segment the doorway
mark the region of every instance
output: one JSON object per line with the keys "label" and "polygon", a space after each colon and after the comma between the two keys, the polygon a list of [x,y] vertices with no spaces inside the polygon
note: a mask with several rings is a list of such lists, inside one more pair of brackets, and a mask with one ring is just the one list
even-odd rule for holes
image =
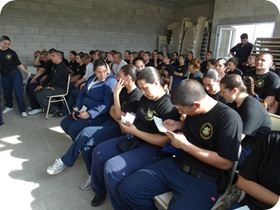
{"label": "doorway", "polygon": [[267,22],[265,23],[244,24],[234,25],[219,25],[217,29],[215,48],[214,52],[214,56],[217,58],[223,57],[227,59],[231,57],[230,53],[230,49],[237,44],[240,43],[240,35],[244,33],[248,33],[248,41],[254,44],[256,38],[268,38],[273,37],[273,35],[275,27],[275,22]]}

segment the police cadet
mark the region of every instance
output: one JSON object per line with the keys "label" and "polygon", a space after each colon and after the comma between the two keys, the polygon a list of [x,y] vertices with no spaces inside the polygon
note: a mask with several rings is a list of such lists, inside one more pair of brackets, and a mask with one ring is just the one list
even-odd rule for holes
{"label": "police cadet", "polygon": [[[166,135],[171,139],[171,145],[184,151],[182,155],[175,157],[169,157],[141,169],[126,178],[121,184],[119,188],[120,195],[129,209],[137,210],[138,209],[152,210],[157,209],[152,198],[157,195],[169,191],[173,191],[173,197],[169,204],[169,209],[175,210],[186,209],[191,209],[209,210],[214,204],[219,195],[224,189],[227,184],[228,170],[238,158],[238,151],[242,130],[242,122],[240,117],[235,111],[222,103],[215,100],[208,96],[203,87],[200,83],[194,80],[183,80],[177,85],[172,93],[171,98],[172,102],[179,111],[180,114],[188,114],[184,122],[171,120],[163,121],[167,129]],[[182,133],[174,132],[175,131],[181,131]]]}

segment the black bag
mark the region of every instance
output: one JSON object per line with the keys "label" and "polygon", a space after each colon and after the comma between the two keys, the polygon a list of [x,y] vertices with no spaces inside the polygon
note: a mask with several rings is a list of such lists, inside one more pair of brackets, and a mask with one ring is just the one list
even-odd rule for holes
{"label": "black bag", "polygon": [[125,152],[141,146],[142,139],[141,141],[139,138],[135,137],[131,138],[133,139],[129,139],[127,138],[122,141],[118,144],[118,148],[123,152]]}

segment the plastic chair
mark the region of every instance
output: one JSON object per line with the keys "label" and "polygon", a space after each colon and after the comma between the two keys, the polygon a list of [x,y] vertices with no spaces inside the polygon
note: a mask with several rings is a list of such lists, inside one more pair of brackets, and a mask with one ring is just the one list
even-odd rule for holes
{"label": "plastic chair", "polygon": [[[233,165],[231,169],[230,179],[226,189],[224,193],[219,197],[215,204],[211,209],[212,210],[225,209],[229,207],[230,205],[230,201],[231,197],[230,193],[232,189],[232,185],[234,178],[238,161],[234,161]],[[171,192],[167,192],[160,195],[155,196],[154,199],[161,208],[167,210],[168,208],[169,203],[173,196],[173,193]],[[241,145],[240,145],[238,153],[238,159],[239,157],[242,149]]]}
{"label": "plastic chair", "polygon": [[64,94],[54,95],[48,97],[49,101],[48,99],[48,104],[46,112],[46,114],[45,118],[48,119],[49,115],[49,110],[51,102],[52,103],[63,102],[63,104],[67,107],[69,114],[71,113],[66,99],[65,97],[68,95],[70,82],[70,76],[68,76],[67,86],[66,91]]}
{"label": "plastic chair", "polygon": [[272,130],[275,130],[280,131],[280,116],[278,115],[273,114],[269,113],[269,114],[271,118],[272,124]]}

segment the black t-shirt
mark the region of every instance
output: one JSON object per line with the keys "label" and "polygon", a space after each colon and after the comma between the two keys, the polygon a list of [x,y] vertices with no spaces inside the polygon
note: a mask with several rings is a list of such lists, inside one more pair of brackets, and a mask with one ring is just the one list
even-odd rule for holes
{"label": "black t-shirt", "polygon": [[[258,142],[250,154],[246,159],[240,171],[240,175],[246,179],[257,183],[263,186],[278,195],[280,195],[280,172],[279,168],[280,154],[280,132],[272,131],[270,135],[265,135],[263,139]],[[257,210],[269,209],[273,207],[268,205],[267,205],[259,201],[247,194],[241,203],[248,205],[250,209]]]}
{"label": "black t-shirt", "polygon": [[140,99],[142,96],[141,90],[137,87],[130,93],[127,93],[127,89],[125,88],[122,89],[119,96],[120,102],[120,104],[122,112],[126,113],[129,112],[136,113]]}
{"label": "black t-shirt", "polygon": [[227,71],[227,75],[233,74],[237,74],[241,76],[243,75],[242,71],[239,69],[237,68],[233,71]]}
{"label": "black t-shirt", "polygon": [[76,61],[70,61],[68,64],[68,68],[72,70],[73,72],[77,72],[76,71],[79,65]]}
{"label": "black t-shirt", "polygon": [[183,66],[177,66],[175,69],[175,70],[177,73],[181,73],[184,75],[181,77],[185,77],[185,76],[187,72],[187,66],[185,65],[181,65]]}
{"label": "black t-shirt", "polygon": [[232,48],[231,48],[230,52],[235,52],[236,57],[239,59],[239,63],[240,65],[244,62],[246,62],[248,57],[251,53],[253,46],[251,43],[248,42],[243,46],[243,48],[241,43],[238,44]]}
{"label": "black t-shirt", "polygon": [[253,145],[263,137],[263,135],[271,130],[271,119],[268,113],[260,102],[255,98],[251,96],[248,96],[238,108],[237,105],[234,101],[231,105],[232,108],[237,111],[241,118],[243,123],[243,134],[246,135],[242,141],[242,145],[244,143],[248,143],[252,145]]}
{"label": "black t-shirt", "polygon": [[173,65],[171,64],[163,64],[159,70],[163,70],[168,72],[169,76],[174,76],[174,73],[175,69]]}
{"label": "black t-shirt", "polygon": [[79,65],[72,75],[72,76],[79,75],[81,76],[78,78],[82,78],[85,74],[86,70],[86,65],[82,64],[83,65]]}
{"label": "black t-shirt", "polygon": [[146,65],[145,63],[145,67],[149,67],[150,65],[150,67],[154,67],[154,65],[153,60],[149,60],[149,61]]}
{"label": "black t-shirt", "polygon": [[206,91],[209,96],[216,100],[221,102],[225,104],[227,104],[225,100],[221,95],[221,91],[217,92],[217,93],[212,95],[210,94]]}
{"label": "black t-shirt", "polygon": [[21,63],[16,53],[16,52],[9,48],[6,50],[1,50],[0,48],[0,73],[3,75],[7,75],[11,72],[16,69],[18,65],[21,65]]}
{"label": "black t-shirt", "polygon": [[59,87],[65,90],[66,90],[67,86],[68,78],[69,73],[66,64],[63,62],[58,63],[60,64],[55,65],[54,63],[53,68],[53,69],[46,79],[42,84],[42,86]]}
{"label": "black t-shirt", "polygon": [[51,60],[49,60],[44,64],[45,65],[41,67],[45,69],[45,71],[42,76],[47,75],[49,75],[51,72],[54,64],[53,64]]}
{"label": "black t-shirt", "polygon": [[[186,118],[183,132],[188,141],[198,147],[203,149],[217,152],[219,156],[229,160],[234,161],[238,160],[238,153],[242,131],[242,121],[239,115],[232,109],[226,105],[220,102],[218,102],[211,110],[206,113],[195,116],[187,116]],[[184,152],[182,156],[176,157],[177,162],[180,164],[184,163],[197,170],[202,172],[213,176],[218,176],[224,171],[204,163],[188,153]]]}
{"label": "black t-shirt", "polygon": [[160,118],[164,121],[164,120],[169,119],[179,120],[180,116],[177,110],[171,102],[169,95],[166,94],[156,101],[150,100],[148,99],[144,96],[141,97],[136,113],[135,126],[140,130],[145,132],[157,134],[160,133],[154,122],[153,117],[154,116],[156,116]]}
{"label": "black t-shirt", "polygon": [[203,75],[200,70],[192,73],[190,73],[189,78],[190,79],[194,79],[198,81],[202,84],[202,81]]}
{"label": "black t-shirt", "polygon": [[268,96],[276,96],[277,91],[280,85],[280,81],[279,76],[278,76],[274,73],[270,71],[269,71],[266,73],[261,75],[257,75],[255,71],[250,71],[252,72],[247,72],[245,76],[250,76],[254,79],[255,83],[255,91],[261,99],[265,99]]}

